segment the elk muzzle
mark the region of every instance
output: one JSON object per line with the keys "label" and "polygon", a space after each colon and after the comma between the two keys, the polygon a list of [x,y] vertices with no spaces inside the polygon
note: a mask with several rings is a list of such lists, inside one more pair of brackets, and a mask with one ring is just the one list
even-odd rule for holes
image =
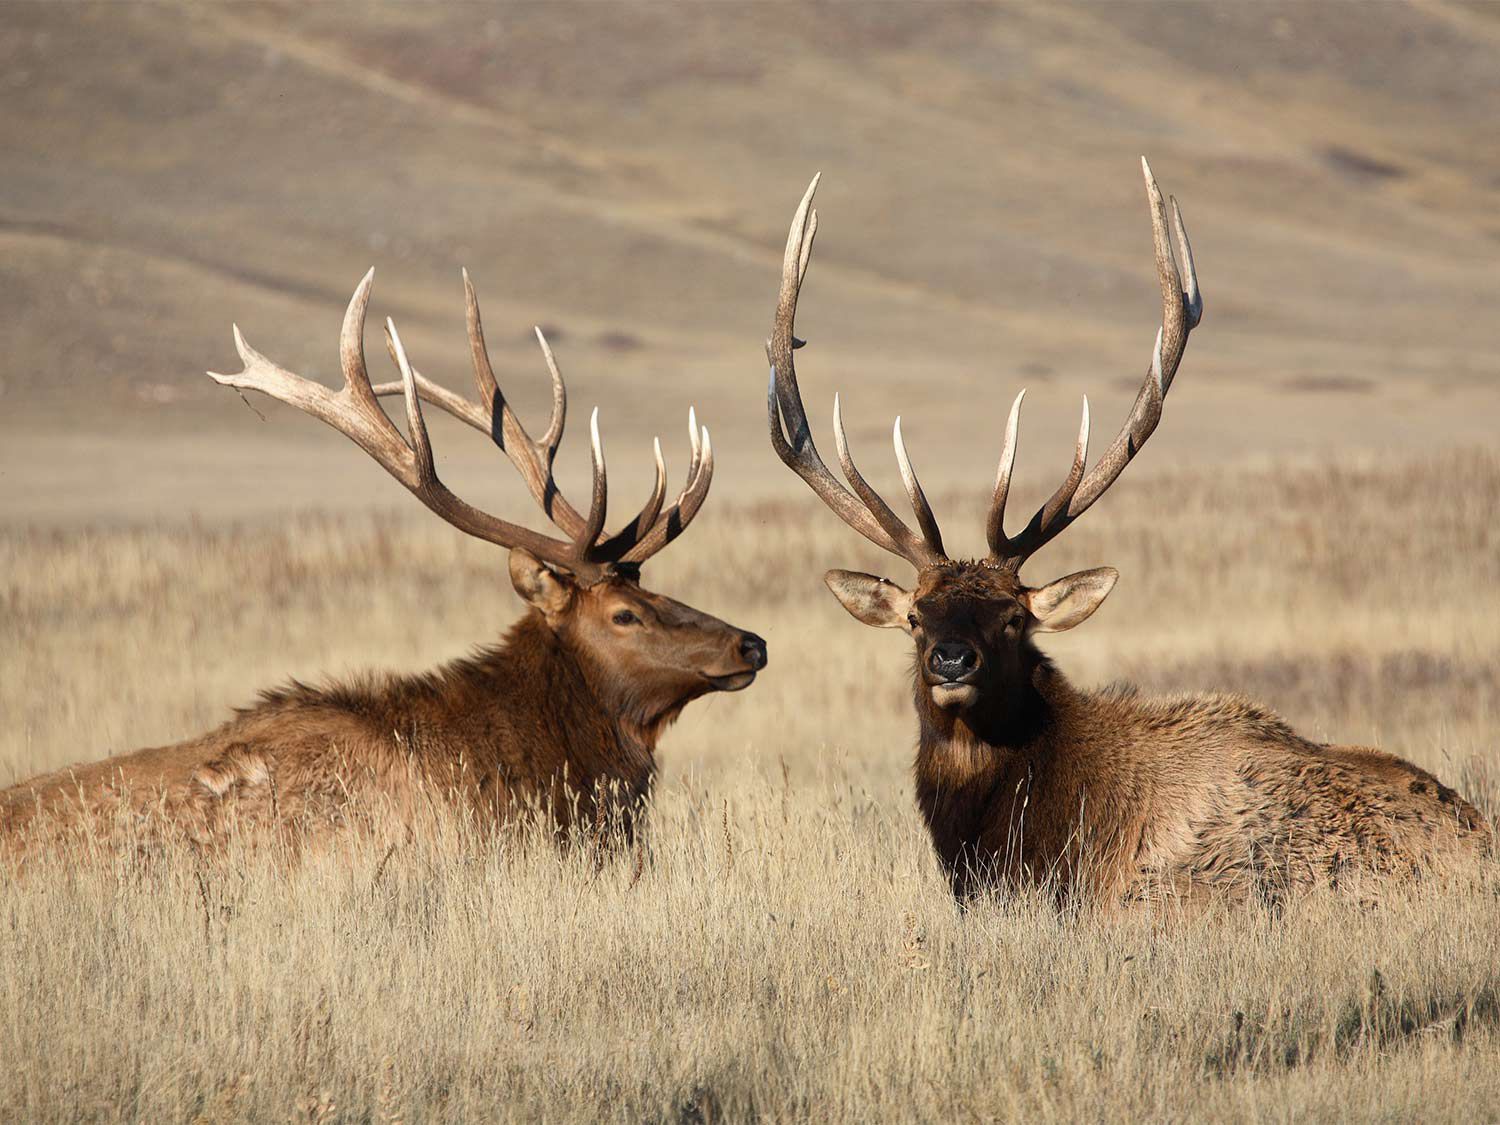
{"label": "elk muzzle", "polygon": [[979,651],[967,641],[946,640],[932,644],[924,662],[924,672],[933,701],[937,706],[947,708],[972,706],[977,700],[980,692],[976,684],[982,663]]}
{"label": "elk muzzle", "polygon": [[752,684],[758,672],[768,664],[767,644],[764,639],[754,633],[740,632],[738,638],[737,647],[738,657],[744,664],[744,669],[721,675],[711,675],[707,677],[715,690],[730,692],[743,690]]}

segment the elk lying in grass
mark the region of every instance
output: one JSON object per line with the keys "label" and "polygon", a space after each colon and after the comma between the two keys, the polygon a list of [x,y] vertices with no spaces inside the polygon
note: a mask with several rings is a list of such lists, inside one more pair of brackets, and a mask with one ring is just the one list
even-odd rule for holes
{"label": "elk lying in grass", "polygon": [[[294,684],[268,693],[221,728],[196,739],[66,769],[0,792],[0,849],[16,852],[40,831],[105,833],[111,825],[149,820],[196,843],[218,843],[233,825],[279,832],[302,840],[345,825],[354,806],[410,813],[439,794],[485,825],[504,821],[526,805],[541,808],[564,830],[578,816],[602,821],[601,794],[625,825],[652,784],[657,738],[689,702],[711,692],[743,690],[767,662],[761,638],[640,586],[640,566],[683,532],[702,506],[715,468],[709,436],[689,413],[692,453],[686,484],[673,504],[664,508],[666,473],[658,441],[655,485],[644,508],[617,533],[606,536],[606,471],[595,414],[591,422],[593,490],[585,513],[571,505],[554,484],[552,466],[565,424],[566,389],[547,343],[537,331],[554,389],[551,422],[541,440],[532,439],[499,390],[488,358],[475,293],[465,273],[468,331],[479,401],[474,403],[427,380],[410,365],[393,322],[386,322],[387,343],[402,379],[373,387],[366,372],[362,338],[373,270],[356,289],[343,322],[340,351],[345,386],[336,392],[281,368],[252,349],[234,329],[243,372],[211,377],[229,387],[258,390],[319,418],[348,436],[441,518],[466,533],[510,549],[509,577],[530,609],[499,644],[425,675],[372,677],[322,688]],[[447,489],[436,474],[421,405],[423,399],[489,435],[518,469],[535,499],[566,538],[545,536],[470,507]],[[409,434],[404,438],[377,402],[385,394],[404,397]]]}
{"label": "elk lying in grass", "polygon": [[986,887],[1049,886],[1061,900],[1111,907],[1160,897],[1277,896],[1291,888],[1423,872],[1491,848],[1491,829],[1472,806],[1426,771],[1377,749],[1314,743],[1297,735],[1276,715],[1239,697],[1220,695],[1147,699],[1124,687],[1086,693],[1072,686],[1034,645],[1034,634],[1074,628],[1097,609],[1118,578],[1111,567],[1085,571],[1033,588],[1018,577],[1023,563],[1098,500],[1154,431],[1186,343],[1202,312],[1191,252],[1175,199],[1172,214],[1183,274],[1174,260],[1165,203],[1143,159],[1163,301],[1163,320],[1149,371],[1120,435],[1087,473],[1088,403],[1069,476],[1015,537],[1003,529],[1023,391],[1011,409],[987,528],[988,558],[951,560],[895,424],[894,449],[919,528],[911,530],[863,479],[851,457],[835,397],[834,428],[839,459],[852,494],[827,469],[812,440],[793,362],[795,310],[816,229],[815,178],[792,221],[768,356],[772,365],[768,406],[771,443],[778,454],[848,526],[917,569],[913,590],[869,574],[832,570],[825,581],[846,609],[864,624],[907,631],[917,644],[914,698],[919,721],[915,792],[938,855],[960,901]]}

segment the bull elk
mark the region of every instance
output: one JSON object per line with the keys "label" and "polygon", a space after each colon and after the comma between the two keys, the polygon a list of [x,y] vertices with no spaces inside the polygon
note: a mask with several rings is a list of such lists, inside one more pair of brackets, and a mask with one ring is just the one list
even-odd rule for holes
{"label": "bull elk", "polygon": [[[655,484],[644,507],[616,533],[606,534],[607,477],[596,412],[591,420],[592,489],[586,510],[574,507],[558,490],[552,471],[566,416],[566,388],[546,339],[536,331],[552,383],[551,421],[541,439],[532,438],[500,391],[488,357],[475,292],[465,272],[468,336],[479,401],[471,401],[425,378],[410,364],[394,323],[386,320],[386,341],[401,380],[373,386],[367,374],[363,340],[373,269],[356,289],[343,321],[339,351],[345,386],[336,392],[274,364],[233,331],[243,371],[210,377],[228,387],[259,391],[312,415],[350,438],[439,517],[465,533],[509,549],[510,581],[530,608],[498,644],[425,675],[370,677],[317,689],[297,683],[262,695],[260,701],[205,736],[54,772],[0,792],[0,849],[21,853],[37,831],[99,830],[108,824],[147,818],[196,842],[220,842],[233,824],[306,839],[347,823],[351,801],[398,810],[421,806],[417,790],[447,795],[482,824],[500,823],[528,805],[549,814],[562,830],[578,819],[620,813],[625,827],[652,785],[657,739],[689,702],[711,692],[736,692],[750,685],[768,660],[763,639],[640,586],[641,565],[684,532],[705,501],[715,468],[711,442],[690,411],[691,457],[685,486],[665,507],[667,476],[658,440]],[[521,474],[530,492],[564,537],[544,535],[473,508],[448,490],[437,474],[421,404],[425,401],[490,436]],[[392,394],[405,400],[405,437],[377,401]]]}
{"label": "bull elk", "polygon": [[1167,206],[1143,158],[1164,315],[1149,369],[1127,421],[1102,457],[1086,472],[1090,417],[1086,398],[1071,469],[1060,486],[1014,537],[1003,528],[1024,390],[1011,407],[986,528],[989,554],[980,560],[950,559],[896,423],[893,447],[918,526],[911,530],[867,482],[854,464],[835,396],[832,428],[848,490],[829,472],[811,436],[794,365],[794,316],[817,227],[814,178],[791,223],[768,354],[771,366],[768,406],[771,445],[782,460],[853,530],[916,568],[914,589],[868,574],[831,569],[825,582],[850,614],[869,626],[905,630],[916,644],[914,696],[919,732],[915,769],[916,797],[943,868],[960,902],[985,889],[1048,888],[1061,900],[1114,910],[1130,903],[1236,898],[1277,899],[1293,888],[1360,881],[1376,889],[1386,877],[1420,873],[1492,848],[1491,829],[1474,807],[1429,773],[1398,757],[1363,747],[1317,744],[1296,734],[1275,714],[1239,697],[1220,694],[1152,699],[1120,687],[1090,692],[1073,687],[1034,644],[1035,634],[1071,629],[1093,614],[1117,581],[1112,567],[1082,571],[1040,586],[1025,585],[1018,574],[1023,564],[1103,496],[1155,430],[1189,336],[1203,314],[1192,254],[1176,201],[1170,207],[1181,271],[1172,251]]}

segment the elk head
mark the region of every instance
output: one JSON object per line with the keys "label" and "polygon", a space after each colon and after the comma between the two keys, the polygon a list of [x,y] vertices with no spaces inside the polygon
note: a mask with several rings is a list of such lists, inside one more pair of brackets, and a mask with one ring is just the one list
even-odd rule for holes
{"label": "elk head", "polygon": [[[357,287],[345,315],[339,344],[344,386],[338,392],[283,369],[250,347],[235,326],[234,338],[245,369],[235,375],[208,374],[222,385],[259,391],[313,415],[348,436],[438,516],[468,534],[510,549],[511,583],[537,616],[584,664],[609,704],[628,705],[637,716],[674,715],[686,702],[708,692],[743,690],[767,662],[765,642],[759,637],[640,586],[641,565],[682,533],[697,514],[709,490],[715,464],[708,432],[689,411],[691,458],[684,486],[672,504],[664,507],[667,477],[659,440],[655,445],[656,481],[644,507],[615,534],[606,533],[607,477],[596,408],[591,419],[592,489],[587,511],[582,513],[560,493],[551,471],[566,421],[567,390],[552,352],[540,329],[535,332],[552,379],[553,401],[548,429],[534,440],[506,401],[490,365],[474,288],[464,271],[468,335],[479,402],[471,401],[427,379],[410,364],[393,321],[386,319],[386,344],[401,380],[373,386],[367,374],[362,340],[374,270]],[[421,405],[424,400],[488,435],[518,470],[535,500],[565,538],[550,537],[478,510],[457,497],[438,479]],[[404,436],[379,405],[379,398],[397,395],[404,399],[408,434]]]}
{"label": "elk head", "polygon": [[1004,519],[1015,455],[1022,391],[1011,408],[987,527],[988,557],[960,562],[947,557],[936,520],[905,449],[899,417],[893,429],[894,450],[918,526],[913,531],[862,477],[850,454],[837,395],[834,400],[833,425],[839,461],[849,489],[832,476],[814,445],[797,381],[792,353],[804,343],[793,334],[796,307],[818,223],[810,204],[819,180],[815,176],[793,219],[786,250],[778,305],[767,350],[771,365],[768,405],[770,440],[778,455],[844,522],[872,542],[911,563],[918,575],[910,591],[883,577],[841,570],[828,571],[826,583],[851,615],[868,625],[906,630],[917,644],[917,695],[919,708],[940,724],[951,723],[955,714],[969,714],[971,727],[1006,718],[1017,707],[1040,658],[1030,640],[1035,633],[1069,629],[1087,619],[1110,592],[1118,576],[1111,567],[1082,571],[1040,586],[1026,586],[1018,574],[1023,563],[1092,505],[1110,486],[1155,430],[1191,330],[1201,321],[1202,305],[1189,243],[1175,199],[1170,204],[1183,274],[1173,257],[1166,204],[1144,158],[1142,166],[1152,213],[1156,258],[1164,314],[1148,373],[1123,428],[1101,458],[1086,472],[1090,412],[1086,397],[1073,463],[1064,481],[1016,537],[1005,534]]}

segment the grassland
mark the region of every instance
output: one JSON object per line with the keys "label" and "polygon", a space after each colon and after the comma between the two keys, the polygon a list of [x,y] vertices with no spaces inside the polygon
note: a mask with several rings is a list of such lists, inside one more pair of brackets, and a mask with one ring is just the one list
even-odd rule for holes
{"label": "grassland", "polygon": [[[911,798],[905,640],[849,621],[816,579],[825,565],[861,565],[901,576],[816,507],[712,502],[690,534],[650,568],[649,583],[767,635],[772,665],[749,692],[696,705],[666,740],[648,850],[603,860],[589,850],[419,840],[389,853],[358,847],[284,873],[255,860],[208,868],[191,856],[151,869],[68,857],[0,888],[0,1111],[3,1119],[608,1120],[1490,1120],[1500,1113],[1500,879],[1481,871],[1473,885],[1420,888],[1375,910],[1315,896],[1281,914],[1221,913],[1163,930],[1062,918],[1038,901],[991,902],[960,916],[939,877]],[[1132,479],[1032,565],[1033,576],[1109,561],[1125,575],[1106,608],[1081,630],[1048,641],[1061,665],[1083,683],[1126,677],[1158,690],[1234,688],[1262,698],[1317,736],[1376,743],[1414,758],[1500,812],[1500,527],[1500,457],[1462,452],[1394,464],[1355,460]],[[300,516],[277,523],[0,531],[0,784],[50,766],[183,736],[214,723],[263,684],[365,666],[417,669],[493,637],[518,610],[498,555],[405,506],[394,515]],[[950,541],[977,542],[982,496],[940,496]]]}

